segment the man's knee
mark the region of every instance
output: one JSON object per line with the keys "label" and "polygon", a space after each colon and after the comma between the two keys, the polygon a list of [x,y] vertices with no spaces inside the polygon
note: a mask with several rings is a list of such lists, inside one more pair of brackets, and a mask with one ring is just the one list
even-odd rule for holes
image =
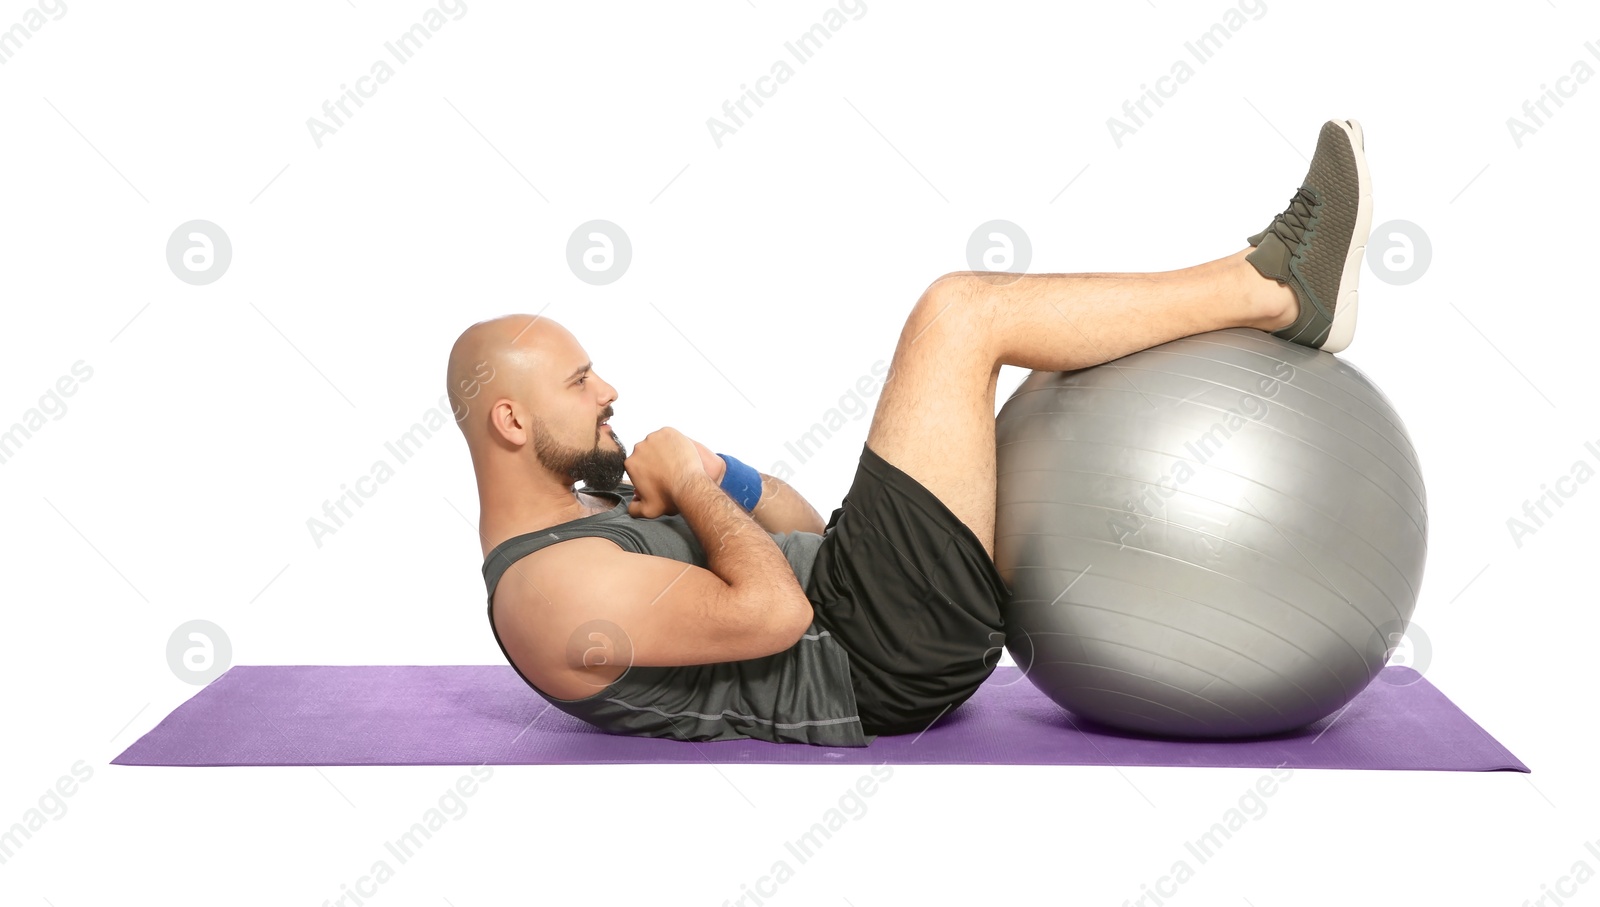
{"label": "man's knee", "polygon": [[971,322],[975,318],[986,317],[985,309],[992,299],[984,290],[979,272],[959,271],[947,273],[934,280],[923,292],[914,305],[902,333],[903,339],[920,345],[937,337],[952,337],[960,339],[977,348],[981,335],[976,333]]}
{"label": "man's knee", "polygon": [[970,301],[979,294],[983,272],[967,271],[952,271],[941,275],[929,284],[919,299],[919,303],[932,299],[957,299]]}

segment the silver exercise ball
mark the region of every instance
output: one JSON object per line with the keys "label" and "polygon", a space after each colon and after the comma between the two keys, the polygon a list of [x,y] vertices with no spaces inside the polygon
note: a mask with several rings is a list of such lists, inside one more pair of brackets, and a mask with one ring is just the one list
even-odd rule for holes
{"label": "silver exercise ball", "polygon": [[1425,491],[1417,457],[1400,418],[1382,392],[1360,371],[1339,357],[1240,327],[1182,338],[1088,369],[1066,372],[1033,371],[997,414],[996,566],[1014,594],[1005,609],[1006,647],[1033,685],[1076,716],[1132,732],[1175,737],[1255,737],[1299,728],[1341,709],[1377,676],[1410,622],[1423,573],[1427,530]]}

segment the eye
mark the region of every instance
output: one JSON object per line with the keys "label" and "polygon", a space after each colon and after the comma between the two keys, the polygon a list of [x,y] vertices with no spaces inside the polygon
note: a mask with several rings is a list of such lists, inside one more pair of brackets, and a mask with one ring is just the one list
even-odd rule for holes
{"label": "eye", "polygon": [[577,382],[578,386],[583,386],[584,382],[587,380],[588,376],[587,375],[580,377]]}

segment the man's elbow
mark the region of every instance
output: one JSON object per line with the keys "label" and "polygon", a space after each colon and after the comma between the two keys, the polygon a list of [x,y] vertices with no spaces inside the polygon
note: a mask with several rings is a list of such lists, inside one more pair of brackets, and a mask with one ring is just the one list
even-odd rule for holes
{"label": "man's elbow", "polygon": [[799,602],[795,608],[791,626],[792,635],[794,643],[798,643],[812,625],[815,618],[814,608],[809,599],[802,595]]}
{"label": "man's elbow", "polygon": [[772,655],[788,650],[800,642],[814,621],[814,610],[812,604],[802,593],[797,601],[791,600],[784,603],[768,602],[757,620],[755,632],[760,633],[768,642],[767,647]]}

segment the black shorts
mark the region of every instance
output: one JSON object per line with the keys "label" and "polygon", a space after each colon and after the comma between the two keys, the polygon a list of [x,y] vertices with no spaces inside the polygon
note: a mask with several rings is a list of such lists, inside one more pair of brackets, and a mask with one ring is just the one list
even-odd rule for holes
{"label": "black shorts", "polygon": [[922,732],[938,717],[966,701],[991,674],[1005,643],[1000,607],[1010,592],[979,540],[931,491],[863,445],[859,465],[843,504],[829,519],[807,588],[818,624],[829,631],[847,651],[863,729],[868,734],[890,735]]}

